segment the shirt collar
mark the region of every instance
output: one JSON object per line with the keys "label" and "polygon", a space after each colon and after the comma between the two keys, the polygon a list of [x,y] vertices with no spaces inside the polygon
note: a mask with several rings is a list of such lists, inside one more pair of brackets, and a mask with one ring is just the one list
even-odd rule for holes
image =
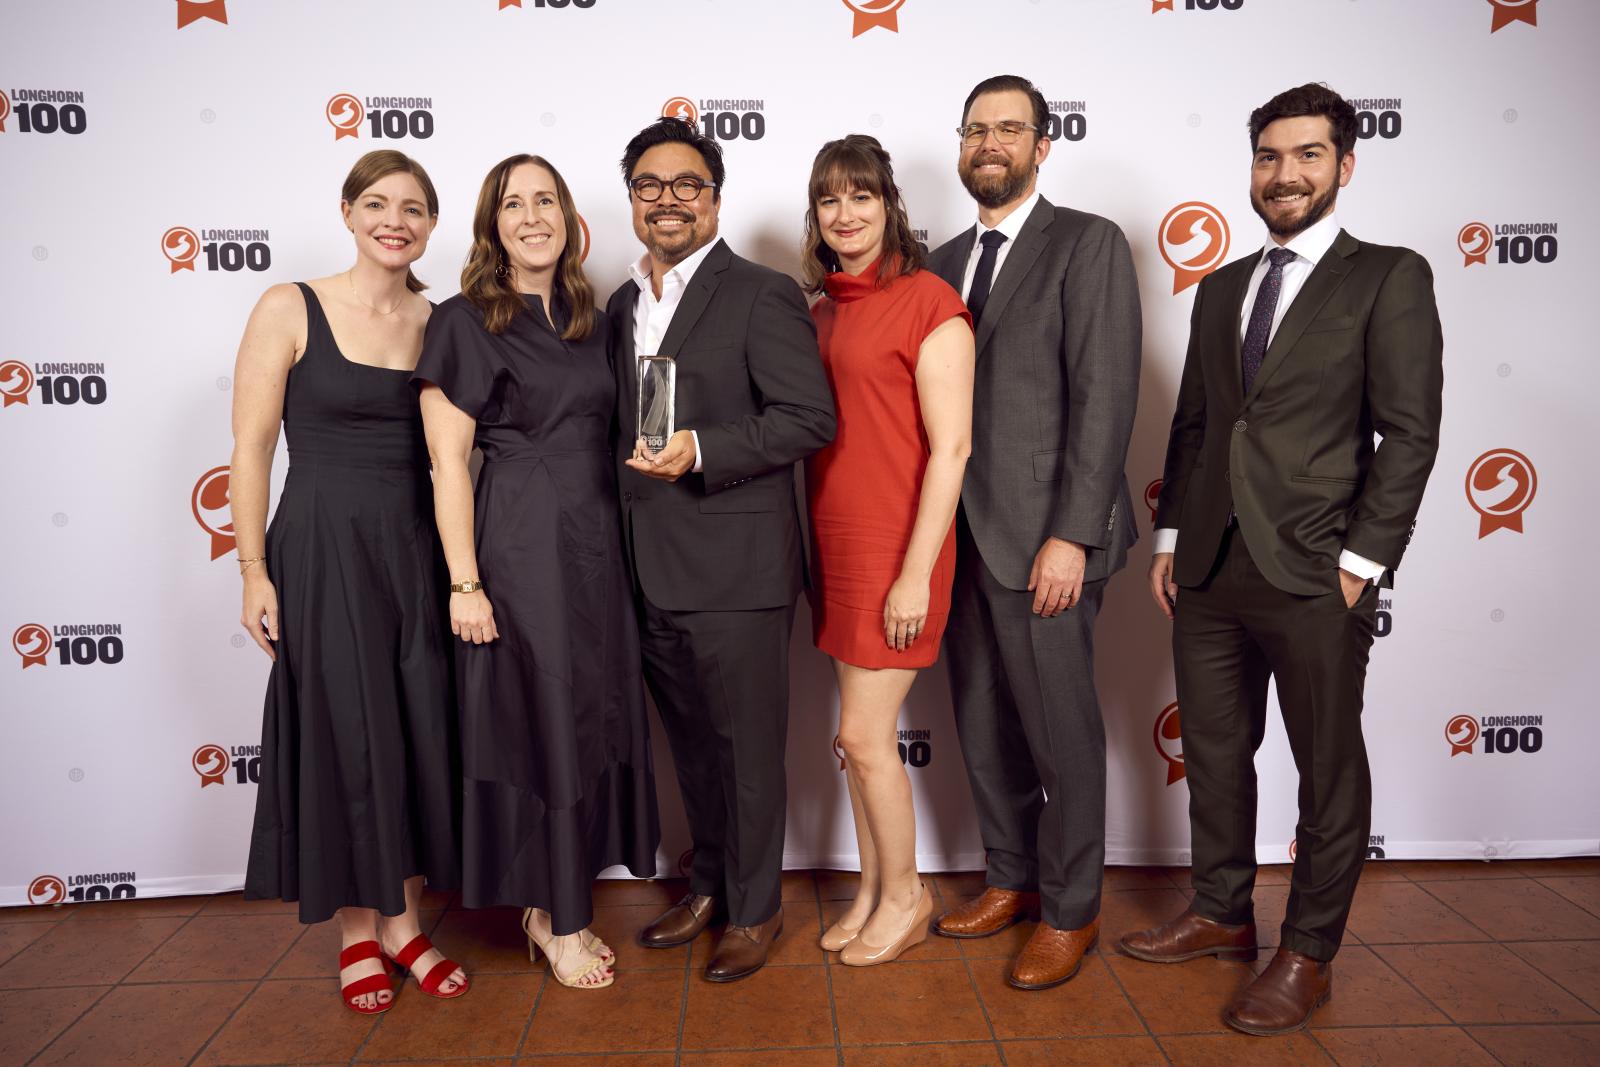
{"label": "shirt collar", "polygon": [[1007,238],[1007,242],[1014,242],[1040,198],[1040,193],[1036,190],[994,227],[987,227],[980,221],[976,224],[975,233],[978,238],[992,229],[1000,232]]}
{"label": "shirt collar", "polygon": [[[675,275],[682,287],[686,287],[701,264],[721,239],[717,237],[664,273],[664,280]],[[645,253],[640,259],[629,265],[629,273],[639,288],[647,293],[651,291],[650,279],[651,275],[649,254]]]}
{"label": "shirt collar", "polygon": [[1280,246],[1268,236],[1260,257],[1265,259],[1266,253],[1277,247],[1285,247],[1315,266],[1335,242],[1340,229],[1334,212],[1330,211],[1326,216],[1297,235],[1284,245]]}

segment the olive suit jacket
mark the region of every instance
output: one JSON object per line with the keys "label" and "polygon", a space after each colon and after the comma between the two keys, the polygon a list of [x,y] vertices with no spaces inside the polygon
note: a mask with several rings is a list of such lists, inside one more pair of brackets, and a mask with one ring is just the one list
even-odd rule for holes
{"label": "olive suit jacket", "polygon": [[1343,548],[1394,570],[1401,561],[1437,451],[1441,416],[1442,336],[1429,265],[1410,249],[1364,243],[1342,229],[1282,317],[1248,394],[1243,392],[1240,320],[1259,251],[1214,271],[1200,283],[1193,305],[1189,344],[1168,446],[1155,526],[1178,529],[1173,578],[1182,587],[1202,584],[1214,564],[1233,513],[1255,564],[1272,585],[1291,594],[1316,595],[1338,589],[1338,557]]}

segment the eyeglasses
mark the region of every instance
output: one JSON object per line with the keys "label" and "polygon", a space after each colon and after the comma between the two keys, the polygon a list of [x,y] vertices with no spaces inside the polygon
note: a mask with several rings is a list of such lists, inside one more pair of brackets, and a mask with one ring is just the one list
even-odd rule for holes
{"label": "eyeglasses", "polygon": [[1033,124],[1015,121],[1004,121],[992,126],[976,123],[958,127],[957,132],[964,146],[977,146],[982,144],[991,132],[998,144],[1005,145],[1015,144],[1025,130],[1038,131],[1039,127]]}
{"label": "eyeglasses", "polygon": [[704,188],[716,188],[716,184],[691,176],[677,178],[668,183],[653,177],[642,177],[634,179],[627,184],[634,195],[643,202],[655,202],[661,199],[666,186],[670,184],[674,197],[681,202],[691,202],[697,199]]}

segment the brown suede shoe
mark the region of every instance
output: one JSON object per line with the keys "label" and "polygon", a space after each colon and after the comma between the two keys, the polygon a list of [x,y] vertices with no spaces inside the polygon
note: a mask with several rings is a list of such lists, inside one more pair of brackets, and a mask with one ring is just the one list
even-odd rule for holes
{"label": "brown suede shoe", "polygon": [[1331,998],[1331,962],[1318,961],[1306,955],[1280,947],[1266,969],[1237,997],[1224,1014],[1224,1021],[1232,1028],[1255,1036],[1274,1036],[1298,1031],[1306,1026],[1315,1010]]}
{"label": "brown suede shoe", "polygon": [[1025,919],[1038,919],[1040,905],[1038,893],[987,887],[980,896],[942,914],[934,923],[934,932],[945,937],[961,939],[980,938],[993,935]]}
{"label": "brown suede shoe", "polygon": [[1099,932],[1098,916],[1086,926],[1075,930],[1058,930],[1043,922],[1038,925],[1014,963],[1007,977],[1008,984],[1026,990],[1040,990],[1058,985],[1073,977],[1080,968],[1083,956],[1096,943]]}
{"label": "brown suede shoe", "polygon": [[1160,963],[1177,963],[1212,954],[1222,959],[1252,962],[1259,956],[1254,922],[1232,926],[1218,923],[1187,910],[1176,919],[1147,930],[1125,934],[1119,941],[1119,947],[1124,954],[1144,961]]}
{"label": "brown suede shoe", "polygon": [[647,948],[670,948],[689,943],[724,912],[719,898],[690,893],[657,917],[641,930],[637,938],[639,944]]}
{"label": "brown suede shoe", "polygon": [[766,963],[769,950],[782,931],[782,907],[774,916],[762,924],[753,927],[729,926],[717,946],[714,956],[706,967],[705,976],[710,982],[730,982],[753,974]]}

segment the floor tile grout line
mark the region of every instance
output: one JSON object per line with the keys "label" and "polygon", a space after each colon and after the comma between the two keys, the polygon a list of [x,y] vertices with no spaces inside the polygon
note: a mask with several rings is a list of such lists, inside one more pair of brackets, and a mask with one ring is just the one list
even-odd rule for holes
{"label": "floor tile grout line", "polygon": [[535,993],[533,1003],[526,1019],[514,1053],[511,1058],[514,1062],[522,1057],[535,1018],[542,1003],[542,998],[554,974],[554,969],[552,964],[542,973],[538,988]]}
{"label": "floor tile grout line", "polygon": [[1143,1013],[1126,989],[1124,984],[1112,965],[1106,953],[1100,952],[1101,963],[1110,975],[1115,984],[1147,1035],[1154,1041],[1163,1058],[1170,1067],[1172,1061],[1170,1055],[1150,1026]]}
{"label": "floor tile grout line", "polygon": [[[1584,1007],[1600,1014],[1587,999],[1571,990],[1558,979],[1511,949],[1503,942],[1495,942],[1500,947],[1505,948],[1514,957],[1534,971],[1538,975],[1575,1000]],[[1513,942],[1519,944],[1530,942]]]}
{"label": "floor tile grout line", "polygon": [[[829,1012],[837,1067],[844,1067],[843,1047],[838,1020],[838,1014],[832,978],[833,963],[829,953],[823,952],[823,965]],[[815,904],[817,912],[817,924],[820,929],[825,920],[820,893],[820,888],[816,886],[815,875],[813,871],[813,882],[816,897]]]}
{"label": "floor tile grout line", "polygon": [[[1008,1060],[989,1013],[988,1006],[981,993],[972,970],[972,961],[967,955],[964,942],[957,938],[958,954],[969,981],[969,986],[974,995],[1002,1067],[1006,1067]],[[989,960],[995,957],[984,957]]]}
{"label": "floor tile grout line", "polygon": [[156,952],[186,927],[193,916],[189,916],[148,951],[119,978],[108,986],[103,993],[74,1018],[71,1022],[56,1033],[49,1041],[30,1057],[27,1062],[32,1063],[45,1053],[52,1045],[76,1026],[105,999],[121,986],[123,980],[139,968]]}
{"label": "floor tile grout line", "polygon": [[1433,892],[1427,888],[1427,884],[1418,882],[1414,884],[1430,898],[1473,928],[1483,934],[1491,941],[1498,943],[1498,938],[1487,930],[1467,917]]}
{"label": "floor tile grout line", "polygon": [[[683,1048],[683,1037],[686,1021],[688,1002],[691,992],[691,985],[694,957],[694,938],[685,945],[685,960],[683,966],[684,973],[678,1023],[674,1043],[674,1066],[678,1067],[682,1064]],[[781,908],[781,888],[780,890],[780,910]]]}

